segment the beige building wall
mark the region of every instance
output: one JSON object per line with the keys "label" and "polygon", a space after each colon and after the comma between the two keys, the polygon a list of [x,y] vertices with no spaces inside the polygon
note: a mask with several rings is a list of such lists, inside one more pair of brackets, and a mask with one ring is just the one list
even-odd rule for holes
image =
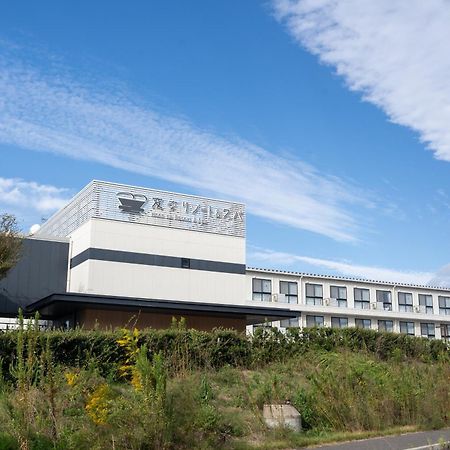
{"label": "beige building wall", "polygon": [[[191,301],[211,303],[245,304],[246,275],[242,274],[158,266],[98,260],[88,260],[69,270],[68,291],[93,294],[156,299]],[[245,265],[245,239],[217,234],[100,219],[91,219],[71,234],[71,259],[89,248],[96,248],[130,252],[197,259]]]}

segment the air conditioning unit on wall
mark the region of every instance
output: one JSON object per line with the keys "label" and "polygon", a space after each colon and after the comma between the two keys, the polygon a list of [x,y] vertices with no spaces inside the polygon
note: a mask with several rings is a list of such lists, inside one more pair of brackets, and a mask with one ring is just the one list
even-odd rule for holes
{"label": "air conditioning unit on wall", "polygon": [[272,302],[282,302],[282,303],[286,302],[286,298],[285,294],[282,294],[278,293],[276,294],[272,294],[272,298],[271,296]]}

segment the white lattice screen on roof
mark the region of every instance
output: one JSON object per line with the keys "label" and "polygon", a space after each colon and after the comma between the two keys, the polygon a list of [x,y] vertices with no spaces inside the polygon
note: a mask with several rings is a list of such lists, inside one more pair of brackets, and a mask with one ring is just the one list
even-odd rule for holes
{"label": "white lattice screen on roof", "polygon": [[40,236],[52,236],[65,237],[91,218],[100,218],[121,221],[221,234],[238,237],[245,237],[245,208],[243,204],[157,190],[98,181],[93,181],[75,196],[67,205],[48,220],[35,235]]}

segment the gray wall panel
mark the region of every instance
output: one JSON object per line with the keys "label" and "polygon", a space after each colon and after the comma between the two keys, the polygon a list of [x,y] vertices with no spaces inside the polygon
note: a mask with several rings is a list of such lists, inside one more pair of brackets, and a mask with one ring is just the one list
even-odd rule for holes
{"label": "gray wall panel", "polygon": [[156,255],[107,249],[92,248],[88,248],[71,259],[70,267],[73,268],[86,261],[90,260],[94,260],[136,264],[176,268],[183,268],[182,260],[189,260],[189,269],[218,272],[241,274],[244,275],[246,272],[246,266],[242,264],[186,258],[162,255]]}
{"label": "gray wall panel", "polygon": [[23,308],[34,301],[54,293],[62,293],[66,292],[69,243],[34,239],[24,239],[21,258],[17,264],[8,274],[6,278],[0,281],[0,315],[13,315],[17,313],[19,307]]}

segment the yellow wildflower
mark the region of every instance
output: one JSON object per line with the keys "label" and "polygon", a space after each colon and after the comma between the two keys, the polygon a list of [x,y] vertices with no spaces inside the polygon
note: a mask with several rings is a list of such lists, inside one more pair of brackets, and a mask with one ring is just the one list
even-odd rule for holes
{"label": "yellow wildflower", "polygon": [[74,386],[78,378],[78,374],[76,373],[67,372],[66,374],[65,372],[65,378],[67,383],[70,387]]}
{"label": "yellow wildflower", "polygon": [[136,328],[132,331],[128,329],[124,328],[121,330],[122,334],[122,338],[117,340],[117,344],[125,350],[126,357],[125,362],[119,369],[120,372],[123,377],[128,378],[132,376],[132,368],[135,362],[137,354],[139,350],[139,339],[140,333],[138,329]]}
{"label": "yellow wildflower", "polygon": [[94,423],[98,425],[103,425],[106,423],[109,412],[109,404],[110,390],[107,384],[104,383],[97,387],[94,391],[89,397],[85,407],[87,413]]}
{"label": "yellow wildflower", "polygon": [[140,372],[134,367],[132,369],[131,375],[132,374],[131,380],[131,384],[137,392],[142,390],[142,377]]}

